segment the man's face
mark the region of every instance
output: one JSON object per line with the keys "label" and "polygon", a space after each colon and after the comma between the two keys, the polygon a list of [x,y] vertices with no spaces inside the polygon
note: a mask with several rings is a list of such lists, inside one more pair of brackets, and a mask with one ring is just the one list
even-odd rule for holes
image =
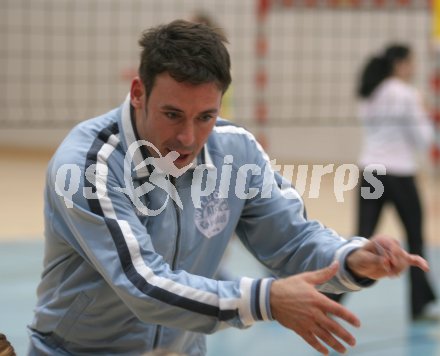
{"label": "man's face", "polygon": [[[175,81],[168,73],[162,73],[156,77],[150,96],[146,97],[145,89],[139,79],[134,79],[131,90],[131,102],[135,109],[136,121],[136,126],[140,139],[146,140],[153,144],[160,152],[163,157],[172,151],[177,151],[180,155],[174,162],[177,168],[181,168],[191,163],[201,150],[213,128],[221,105],[222,92],[215,83],[208,83],[197,85]],[[150,151],[151,156],[157,156],[157,152]]]}

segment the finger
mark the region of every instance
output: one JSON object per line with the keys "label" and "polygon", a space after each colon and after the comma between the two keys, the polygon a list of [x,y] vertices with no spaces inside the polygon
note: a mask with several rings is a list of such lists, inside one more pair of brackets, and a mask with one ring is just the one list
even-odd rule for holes
{"label": "finger", "polygon": [[370,261],[369,264],[371,266],[382,266],[385,273],[379,271],[381,276],[391,274],[391,268],[392,264],[390,255],[388,249],[383,246],[375,239],[369,242],[366,246],[365,250],[373,254],[373,256],[369,256]]}
{"label": "finger", "polygon": [[385,249],[390,260],[393,269],[394,268],[402,269],[405,267],[406,261],[406,257],[407,253],[406,252],[401,246],[397,240],[391,239],[388,241],[387,247],[385,247]]}
{"label": "finger", "polygon": [[370,258],[370,262],[369,263],[370,267],[375,269],[374,275],[370,277],[376,279],[379,277],[387,276],[393,273],[392,269],[393,265],[391,262],[390,258],[386,255],[382,255],[378,256],[374,256]]}
{"label": "finger", "polygon": [[322,298],[326,298],[325,305],[322,309],[322,310],[326,310],[326,313],[329,313],[339,318],[344,320],[350,324],[356,327],[360,327],[361,324],[359,319],[354,314],[344,307],[338,303],[335,302],[324,296]]}
{"label": "finger", "polygon": [[310,283],[316,285],[322,284],[328,281],[335,276],[337,272],[339,267],[339,263],[336,261],[329,266],[325,268],[316,271],[304,273],[305,280]]}
{"label": "finger", "polygon": [[383,255],[383,252],[385,252],[385,249],[383,245],[376,239],[372,239],[368,243],[367,242],[363,248],[367,251],[377,255]]}
{"label": "finger", "polygon": [[356,340],[352,334],[350,333],[344,328],[334,320],[326,314],[322,314],[319,319],[318,322],[321,326],[323,328],[327,330],[332,334],[335,335],[351,346],[355,346],[356,342]]}
{"label": "finger", "polygon": [[372,244],[368,244],[368,249],[373,252],[379,248],[380,249],[382,253],[380,254],[387,256],[392,257],[392,255],[396,253],[396,249],[398,251],[402,250],[402,249],[399,242],[395,239],[384,236],[380,236],[373,238],[371,241]]}
{"label": "finger", "polygon": [[391,276],[399,274],[407,265],[406,251],[402,249],[398,241],[394,239],[383,237],[379,237],[373,240],[376,250],[376,254],[385,258],[387,262],[383,264],[386,271],[385,275]]}
{"label": "finger", "polygon": [[411,266],[417,267],[421,269],[426,272],[428,272],[430,268],[428,263],[425,259],[420,256],[411,254],[408,254],[407,259],[408,264]]}
{"label": "finger", "polygon": [[399,245],[399,242],[394,238],[384,235],[377,235],[373,237],[370,241],[374,241],[380,244],[385,248],[390,248],[391,246],[396,244]]}
{"label": "finger", "polygon": [[386,276],[392,273],[392,264],[389,258],[387,257],[381,257],[380,260],[379,266],[382,266],[383,270]]}
{"label": "finger", "polygon": [[317,326],[314,334],[326,344],[335,350],[340,353],[345,353],[346,349],[344,345],[339,342],[333,335],[323,328],[319,326]]}
{"label": "finger", "polygon": [[300,334],[301,337],[311,346],[319,352],[325,355],[328,355],[329,353],[328,349],[323,345],[318,340],[312,333],[309,333],[305,334]]}
{"label": "finger", "polygon": [[389,255],[391,259],[392,268],[397,275],[404,270],[408,265],[411,266],[417,267],[421,269],[426,272],[429,271],[429,265],[427,261],[423,258],[421,256],[409,254],[401,247],[398,241],[392,239],[386,242],[389,242],[387,249]]}
{"label": "finger", "polygon": [[404,256],[397,259],[393,262],[395,263],[391,265],[391,271],[389,275],[391,277],[398,277],[407,267],[408,269],[409,264],[406,256]]}
{"label": "finger", "polygon": [[393,239],[379,239],[371,241],[374,245],[374,250],[376,251],[371,251],[377,255],[390,258],[391,260],[396,251],[396,249],[399,250],[401,249],[397,242]]}

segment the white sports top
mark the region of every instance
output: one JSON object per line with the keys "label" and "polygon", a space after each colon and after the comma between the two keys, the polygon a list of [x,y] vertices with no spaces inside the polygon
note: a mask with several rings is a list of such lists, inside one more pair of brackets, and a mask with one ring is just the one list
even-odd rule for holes
{"label": "white sports top", "polygon": [[362,169],[371,164],[383,164],[386,168],[388,174],[399,175],[413,175],[417,172],[416,150],[426,150],[434,139],[434,131],[432,123],[422,104],[420,94],[411,86],[398,78],[391,78],[384,81],[373,93],[368,99],[361,102],[359,110],[359,117],[362,121],[364,132],[364,138],[359,163]]}

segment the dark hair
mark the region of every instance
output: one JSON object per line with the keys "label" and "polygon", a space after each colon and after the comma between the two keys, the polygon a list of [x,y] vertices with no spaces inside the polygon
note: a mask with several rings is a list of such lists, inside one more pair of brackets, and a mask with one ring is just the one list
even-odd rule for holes
{"label": "dark hair", "polygon": [[147,97],[151,92],[157,75],[167,71],[173,79],[180,82],[187,82],[195,85],[204,83],[215,82],[224,94],[231,82],[229,54],[224,44],[228,42],[225,37],[206,25],[182,20],[176,20],[168,24],[155,27],[145,31],[138,42],[142,48],[139,70],[139,75],[146,89]]}
{"label": "dark hair", "polygon": [[366,64],[361,74],[359,86],[357,92],[358,96],[362,98],[368,98],[381,83],[387,78],[392,75],[395,67],[399,62],[406,59],[410,56],[411,52],[410,47],[403,45],[395,44],[387,47],[382,55],[372,57]]}
{"label": "dark hair", "polygon": [[358,93],[359,97],[364,98],[368,98],[381,83],[392,74],[392,68],[389,61],[383,57],[376,57],[371,58],[367,63],[364,68],[361,75],[359,88],[358,89]]}
{"label": "dark hair", "polygon": [[411,55],[411,51],[409,47],[405,45],[399,44],[394,44],[389,46],[388,46],[384,52],[383,57],[388,60],[389,63],[391,64],[392,68],[399,62],[406,59]]}
{"label": "dark hair", "polygon": [[222,36],[226,36],[224,29],[218,25],[216,21],[214,20],[212,16],[205,12],[199,10],[194,13],[190,21],[196,23],[198,23],[206,25],[213,29],[214,31],[218,33]]}

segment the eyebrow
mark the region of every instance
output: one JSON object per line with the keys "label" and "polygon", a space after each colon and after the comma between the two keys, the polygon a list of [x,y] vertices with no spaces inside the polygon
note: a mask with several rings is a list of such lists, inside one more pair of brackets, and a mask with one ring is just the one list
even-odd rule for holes
{"label": "eyebrow", "polygon": [[[167,104],[160,107],[162,108],[160,109],[165,110],[175,111],[178,112],[183,113],[183,110],[180,109],[171,105]],[[210,108],[212,109],[208,109],[201,112],[198,114],[213,114],[218,112],[218,109],[216,108]]]}

